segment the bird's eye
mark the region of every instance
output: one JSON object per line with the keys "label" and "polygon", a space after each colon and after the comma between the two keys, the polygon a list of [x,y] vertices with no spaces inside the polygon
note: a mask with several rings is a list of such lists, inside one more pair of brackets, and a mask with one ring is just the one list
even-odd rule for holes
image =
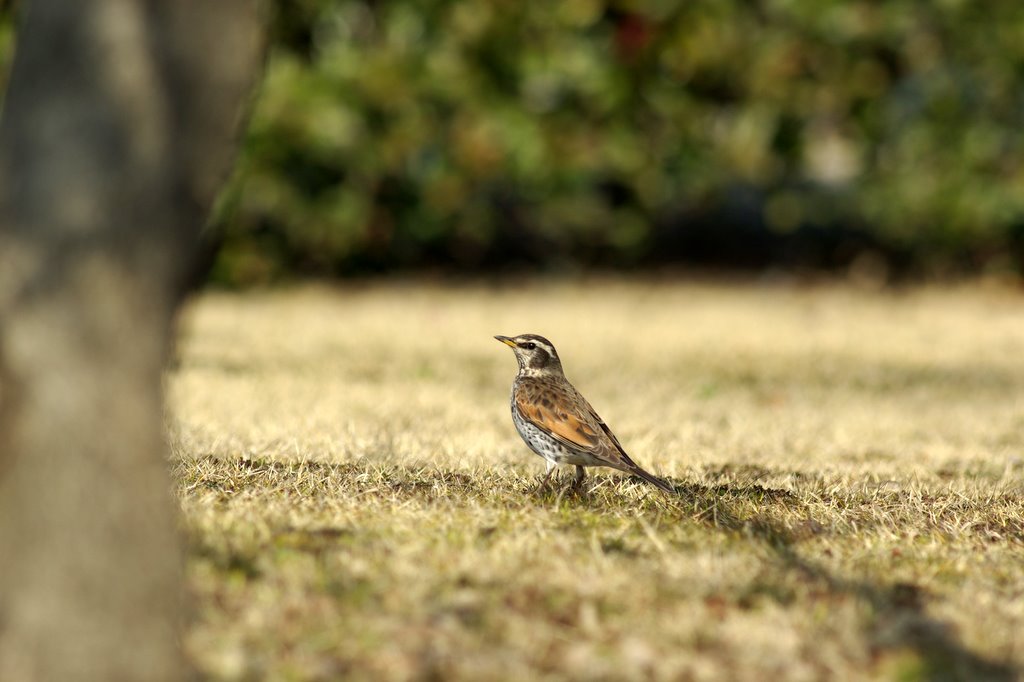
{"label": "bird's eye", "polygon": [[528,350],[533,350],[536,348],[536,344],[532,342],[528,342],[520,345],[522,348]]}

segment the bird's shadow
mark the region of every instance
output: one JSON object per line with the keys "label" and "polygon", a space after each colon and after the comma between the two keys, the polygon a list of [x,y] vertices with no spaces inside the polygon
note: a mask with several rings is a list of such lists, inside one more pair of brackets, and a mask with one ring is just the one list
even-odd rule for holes
{"label": "bird's shadow", "polygon": [[564,500],[595,508],[606,507],[613,497],[632,498],[629,489],[639,489],[645,498],[661,501],[668,504],[683,502],[699,507],[702,501],[710,505],[720,504],[722,500],[756,502],[760,503],[784,501],[798,502],[798,495],[787,489],[771,488],[759,484],[731,485],[722,484],[713,486],[683,482],[675,482],[665,479],[674,489],[674,493],[666,493],[655,488],[639,477],[633,476],[593,476],[585,480],[582,485],[574,485],[570,477],[554,478],[546,484],[539,483],[527,485],[525,492],[537,499],[545,501]]}
{"label": "bird's shadow", "polygon": [[898,581],[886,584],[836,575],[820,564],[801,556],[796,547],[803,537],[800,532],[784,528],[765,513],[744,517],[734,508],[741,502],[763,502],[802,506],[798,494],[788,490],[768,489],[758,485],[707,485],[687,482],[674,484],[685,509],[692,509],[694,500],[699,511],[689,517],[719,531],[737,533],[762,545],[787,570],[833,595],[853,597],[870,606],[871,617],[866,629],[877,651],[906,649],[916,652],[923,664],[922,679],[935,681],[972,680],[1008,681],[1018,679],[1018,671],[1009,663],[989,659],[973,651],[958,638],[952,626],[929,615],[926,609],[927,591],[912,583]]}
{"label": "bird's shadow", "polygon": [[[806,529],[789,530],[770,517],[770,509],[780,505],[799,508],[804,506],[799,493],[748,482],[716,484],[706,484],[667,479],[676,491],[672,496],[650,488],[652,497],[661,495],[663,504],[657,505],[659,514],[674,506],[683,521],[697,522],[719,532],[734,533],[762,545],[785,570],[833,596],[854,598],[870,607],[870,618],[865,628],[876,652],[907,650],[915,652],[922,663],[921,679],[937,682],[968,680],[1007,682],[1018,679],[1018,671],[1009,663],[989,659],[973,651],[958,638],[952,626],[933,617],[927,611],[928,592],[913,583],[897,581],[888,584],[837,575],[796,551],[798,543],[807,537]],[[636,477],[595,479],[577,490],[567,485],[532,491],[539,499],[595,509],[608,506],[612,495],[627,495],[625,487],[644,483]],[[740,513],[738,506],[752,503],[768,508],[753,515]],[[809,532],[825,532],[825,528],[817,526]]]}

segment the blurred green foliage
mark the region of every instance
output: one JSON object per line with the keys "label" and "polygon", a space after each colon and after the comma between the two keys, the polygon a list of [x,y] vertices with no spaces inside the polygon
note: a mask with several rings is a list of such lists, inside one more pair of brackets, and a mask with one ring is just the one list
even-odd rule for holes
{"label": "blurred green foliage", "polygon": [[10,66],[12,62],[14,47],[15,25],[14,17],[15,9],[13,5],[5,0],[0,0],[0,105],[2,103],[8,80]]}
{"label": "blurred green foliage", "polygon": [[439,262],[472,267],[516,259],[545,263],[640,261],[658,248],[657,225],[685,231],[687,214],[728,204],[736,187],[753,189],[764,228],[784,233],[808,225],[853,225],[875,235],[879,242],[929,258],[955,258],[959,252],[988,261],[1012,253],[1024,214],[1024,3],[963,1],[691,0],[518,2],[401,0],[382,2],[295,0],[278,3],[269,70],[252,119],[245,159],[222,217],[227,243],[216,274],[230,281],[267,277],[284,267],[338,272]]}
{"label": "blurred green foliage", "polygon": [[268,71],[254,106],[242,160],[215,222],[225,241],[213,275],[225,282],[260,281],[294,271],[334,274],[426,265],[478,268],[521,262],[546,265],[597,263],[627,265],[687,254],[671,252],[672,237],[744,200],[752,230],[783,237],[806,230],[858,229],[879,248],[910,253],[914,263],[951,262],[974,267],[1021,267],[1024,237],[1024,4],[1018,0],[650,0],[537,2],[417,0],[275,0]]}

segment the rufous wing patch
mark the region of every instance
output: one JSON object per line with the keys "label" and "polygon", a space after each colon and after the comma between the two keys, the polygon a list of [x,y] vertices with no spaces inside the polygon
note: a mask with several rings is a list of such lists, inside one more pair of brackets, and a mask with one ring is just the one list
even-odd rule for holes
{"label": "rufous wing patch", "polygon": [[568,443],[584,449],[593,449],[601,439],[601,433],[598,427],[589,423],[585,416],[578,414],[573,405],[558,400],[556,396],[545,393],[535,397],[529,395],[528,390],[516,393],[516,404],[521,413],[537,426]]}

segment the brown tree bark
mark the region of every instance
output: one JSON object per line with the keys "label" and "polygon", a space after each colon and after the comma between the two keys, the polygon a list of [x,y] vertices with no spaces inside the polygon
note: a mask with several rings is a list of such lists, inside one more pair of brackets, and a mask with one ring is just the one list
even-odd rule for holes
{"label": "brown tree bark", "polygon": [[180,678],[184,670],[179,649],[180,555],[162,432],[161,372],[174,314],[206,214],[231,163],[238,123],[262,56],[262,33],[256,0],[33,0],[22,3],[17,50],[0,125],[0,680],[159,680]]}

